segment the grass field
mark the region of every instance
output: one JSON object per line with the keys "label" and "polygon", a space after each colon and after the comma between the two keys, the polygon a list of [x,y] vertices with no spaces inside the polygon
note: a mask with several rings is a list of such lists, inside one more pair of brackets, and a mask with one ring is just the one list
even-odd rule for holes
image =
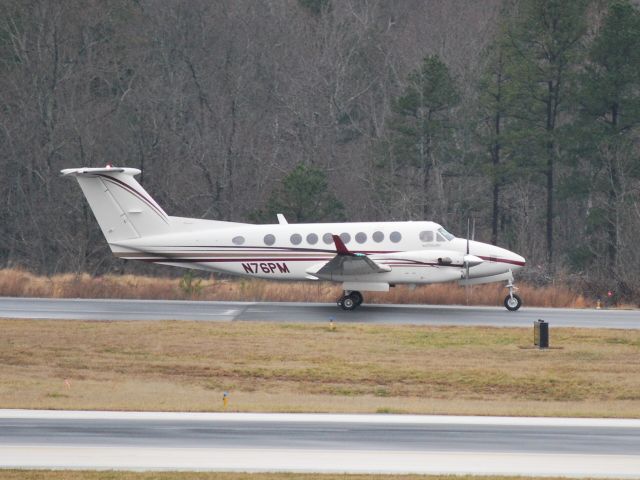
{"label": "grass field", "polygon": [[[509,477],[487,476],[462,476],[440,475],[429,476],[417,475],[360,475],[338,474],[311,474],[289,473],[248,473],[196,472],[105,472],[83,471],[46,471],[0,470],[0,480],[171,480],[175,479],[180,480],[380,480],[390,478],[394,480],[513,480],[520,479],[535,480],[539,477]],[[547,480],[555,480],[549,477],[543,477]]]}
{"label": "grass field", "polygon": [[640,418],[640,331],[553,329],[551,335],[552,350],[542,351],[532,348],[532,329],[406,326],[339,324],[334,332],[327,325],[255,323],[37,321],[0,319],[0,408],[198,411],[221,411],[223,391],[230,394],[229,411],[297,412],[345,412],[622,417]]}
{"label": "grass field", "polygon": [[[213,277],[206,279],[192,279],[186,283],[179,278],[162,278],[127,275],[112,275],[93,277],[86,274],[77,275],[65,274],[48,277],[35,275],[19,269],[0,269],[0,296],[70,298],[188,299],[240,301],[278,301],[333,302],[341,295],[340,285],[323,282],[288,282],[247,279],[220,280]],[[469,288],[461,287],[454,283],[420,286],[412,290],[406,286],[399,286],[386,293],[366,293],[366,303],[409,304],[478,305],[501,306],[507,292],[503,283],[480,285]],[[527,306],[584,308],[595,306],[595,300],[587,299],[565,287],[563,282],[545,287],[535,287],[518,282],[520,293]]]}

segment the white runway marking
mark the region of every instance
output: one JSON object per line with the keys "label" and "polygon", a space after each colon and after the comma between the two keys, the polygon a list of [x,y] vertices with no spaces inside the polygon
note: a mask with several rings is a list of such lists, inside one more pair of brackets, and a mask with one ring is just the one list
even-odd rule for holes
{"label": "white runway marking", "polygon": [[110,447],[59,446],[3,446],[0,450],[0,468],[131,470],[166,470],[265,471],[339,473],[444,474],[521,475],[620,478],[640,478],[640,458],[636,456],[610,455],[524,454],[500,453],[449,452],[363,451],[307,450],[243,449]]}
{"label": "white runway marking", "polygon": [[0,409],[0,418],[5,419],[72,419],[95,420],[150,420],[173,421],[207,421],[262,422],[283,422],[302,423],[309,422],[405,425],[409,424],[424,425],[461,425],[559,427],[587,427],[640,428],[640,419],[540,417],[459,416],[441,415],[407,415],[361,414],[251,413],[161,412],[109,411],[52,410]]}

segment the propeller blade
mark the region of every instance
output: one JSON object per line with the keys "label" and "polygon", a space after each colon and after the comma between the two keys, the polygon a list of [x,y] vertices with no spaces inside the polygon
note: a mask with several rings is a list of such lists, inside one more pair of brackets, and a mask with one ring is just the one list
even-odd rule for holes
{"label": "propeller blade", "polygon": [[467,222],[467,230],[466,241],[467,239],[466,248],[466,252],[467,256],[470,252],[469,249],[469,243],[470,225],[470,220],[468,217]]}
{"label": "propeller blade", "polygon": [[469,239],[470,227],[470,221],[468,216],[467,221],[467,225],[466,252],[465,261],[464,261],[466,268],[466,273],[465,278],[469,280],[469,271],[470,267],[469,263],[466,259],[466,258],[470,253],[470,243]]}

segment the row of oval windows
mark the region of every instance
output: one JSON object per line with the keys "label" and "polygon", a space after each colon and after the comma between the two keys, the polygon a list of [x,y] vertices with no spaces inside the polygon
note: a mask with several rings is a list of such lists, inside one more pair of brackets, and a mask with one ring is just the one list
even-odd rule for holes
{"label": "row of oval windows", "polygon": [[[419,234],[420,240],[427,242],[433,241],[434,237],[434,232],[430,231],[424,231]],[[394,231],[389,234],[389,240],[394,243],[400,242],[402,238],[401,232]],[[353,237],[357,243],[362,244],[367,241],[367,234],[363,232],[359,232]],[[377,231],[370,236],[374,242],[379,243],[383,241],[385,237],[383,232]],[[319,239],[318,235],[314,233],[310,233],[305,237],[308,244],[315,245]],[[274,244],[277,238],[272,234],[266,234],[263,240],[266,245],[270,246]],[[299,245],[302,241],[302,235],[295,233],[290,236],[290,242],[295,245]],[[332,233],[325,233],[322,237],[322,241],[328,245],[333,243]],[[347,245],[351,240],[351,234],[344,232],[339,235],[343,242]],[[245,238],[242,236],[236,236],[231,241],[236,245],[241,245],[245,243]]]}

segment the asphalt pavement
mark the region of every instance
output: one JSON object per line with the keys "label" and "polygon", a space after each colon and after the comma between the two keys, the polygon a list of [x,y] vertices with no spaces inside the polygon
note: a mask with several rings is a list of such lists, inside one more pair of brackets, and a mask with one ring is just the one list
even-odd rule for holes
{"label": "asphalt pavement", "polygon": [[415,473],[466,473],[580,475],[640,478],[640,420],[570,419],[488,417],[445,417],[439,416],[194,413],[28,411],[20,410],[0,410],[0,468],[76,468],[228,470],[327,471]]}
{"label": "asphalt pavement", "polygon": [[266,321],[289,322],[326,322],[332,318],[337,322],[358,322],[376,324],[453,325],[481,325],[503,327],[529,327],[535,320],[542,319],[554,326],[567,327],[632,329],[640,329],[640,310],[590,309],[562,309],[523,307],[518,312],[510,312],[501,307],[482,307],[415,305],[375,305],[365,304],[354,311],[348,312],[341,310],[334,304],[310,303],[183,301],[134,300],[49,299],[1,297],[0,302],[0,318],[107,320],[184,320],[207,321]]}

